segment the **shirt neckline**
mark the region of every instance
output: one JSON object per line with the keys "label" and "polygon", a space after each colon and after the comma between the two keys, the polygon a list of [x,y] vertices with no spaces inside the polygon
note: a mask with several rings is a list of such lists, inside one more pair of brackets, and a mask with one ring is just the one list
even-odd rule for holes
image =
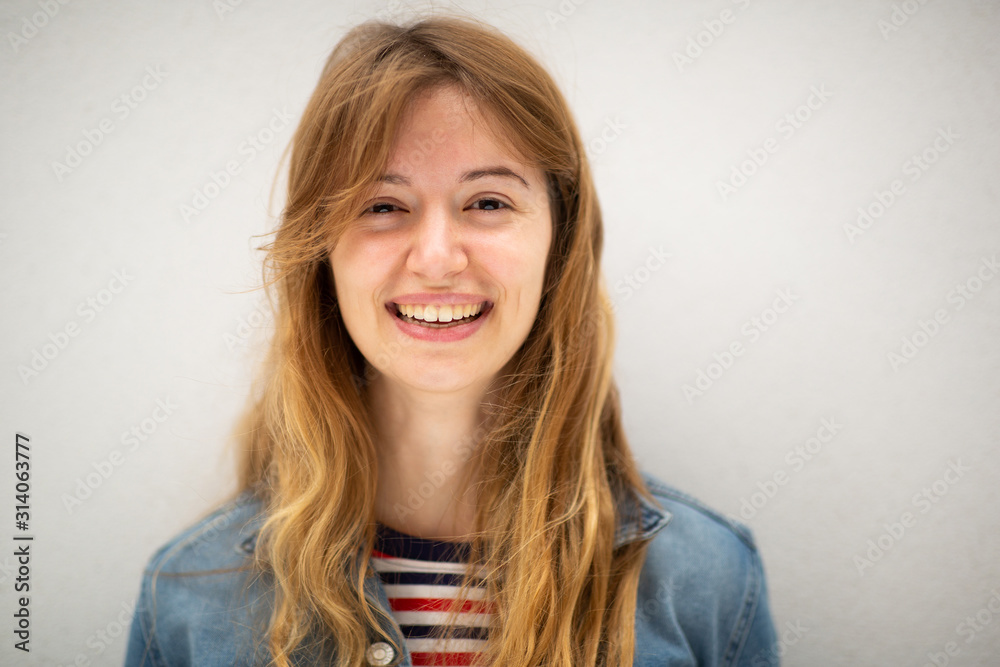
{"label": "shirt neckline", "polygon": [[454,563],[467,562],[471,551],[471,543],[462,541],[448,541],[417,537],[394,529],[380,522],[376,526],[375,551],[388,557],[437,562],[449,562]]}

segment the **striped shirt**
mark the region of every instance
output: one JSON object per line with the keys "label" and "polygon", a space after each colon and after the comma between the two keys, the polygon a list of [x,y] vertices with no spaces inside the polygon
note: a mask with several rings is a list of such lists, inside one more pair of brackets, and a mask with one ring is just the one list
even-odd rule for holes
{"label": "striped shirt", "polygon": [[381,579],[389,601],[391,612],[401,629],[414,666],[441,665],[455,666],[476,665],[476,653],[484,648],[492,615],[489,604],[483,603],[486,585],[480,578],[467,592],[467,600],[455,618],[454,631],[447,642],[441,639],[451,612],[450,602],[457,597],[466,570],[469,551],[468,543],[438,541],[406,535],[379,523],[377,530],[375,547],[372,557],[372,566]]}

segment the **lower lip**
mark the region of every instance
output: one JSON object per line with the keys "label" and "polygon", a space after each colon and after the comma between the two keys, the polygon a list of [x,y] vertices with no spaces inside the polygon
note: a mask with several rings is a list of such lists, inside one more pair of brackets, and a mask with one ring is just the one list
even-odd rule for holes
{"label": "lower lip", "polygon": [[470,336],[476,332],[490,315],[493,309],[492,305],[487,306],[486,310],[477,318],[469,323],[443,328],[426,327],[406,321],[397,316],[394,304],[387,304],[387,310],[399,329],[404,333],[414,338],[422,340],[438,342],[450,342],[462,340]]}

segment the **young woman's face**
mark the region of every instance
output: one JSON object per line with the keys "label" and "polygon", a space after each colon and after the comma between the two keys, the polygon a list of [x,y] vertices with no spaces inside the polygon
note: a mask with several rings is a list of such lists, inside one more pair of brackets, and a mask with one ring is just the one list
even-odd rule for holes
{"label": "young woman's face", "polygon": [[397,134],[386,172],[364,213],[347,228],[330,255],[341,313],[349,334],[366,359],[386,377],[418,390],[454,391],[470,387],[485,389],[525,340],[537,315],[553,226],[544,174],[495,140],[483,122],[469,111],[474,107],[455,88],[434,89],[416,100]]}

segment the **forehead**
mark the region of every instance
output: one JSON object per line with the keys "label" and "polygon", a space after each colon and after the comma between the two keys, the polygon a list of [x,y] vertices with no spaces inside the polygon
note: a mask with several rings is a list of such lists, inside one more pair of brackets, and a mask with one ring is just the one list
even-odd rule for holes
{"label": "forehead", "polygon": [[530,163],[499,130],[499,124],[489,112],[482,109],[473,98],[456,87],[457,86],[439,86],[421,91],[408,106],[396,131],[389,158],[388,171],[410,174],[430,168],[435,165],[468,168],[484,163],[509,162],[527,167]]}

